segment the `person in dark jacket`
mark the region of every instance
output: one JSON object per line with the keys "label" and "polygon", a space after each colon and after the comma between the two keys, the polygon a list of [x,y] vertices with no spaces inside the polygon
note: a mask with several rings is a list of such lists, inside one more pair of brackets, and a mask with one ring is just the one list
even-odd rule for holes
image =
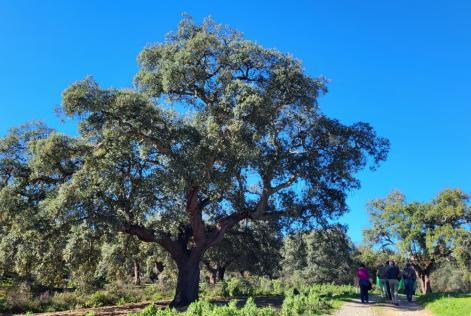
{"label": "person in dark jacket", "polygon": [[370,277],[367,269],[364,264],[361,264],[357,271],[357,276],[359,280],[361,302],[364,303],[368,303],[369,300],[368,293],[371,284],[370,281]]}
{"label": "person in dark jacket", "polygon": [[401,272],[399,268],[398,268],[393,260],[389,260],[389,265],[387,268],[385,272],[386,277],[390,287],[392,297],[392,301],[394,305],[399,305],[398,300],[398,291],[399,281],[401,277]]}
{"label": "person in dark jacket", "polygon": [[391,298],[391,294],[385,273],[387,268],[389,265],[389,261],[386,261],[386,263],[378,268],[377,273],[378,278],[379,280],[379,284],[381,292],[381,297],[384,298],[389,297],[390,300]]}
{"label": "person in dark jacket", "polygon": [[407,298],[408,302],[412,302],[412,298],[414,290],[414,284],[416,281],[416,273],[414,269],[412,267],[410,263],[407,263],[406,266],[403,271],[402,276],[404,280],[404,285]]}

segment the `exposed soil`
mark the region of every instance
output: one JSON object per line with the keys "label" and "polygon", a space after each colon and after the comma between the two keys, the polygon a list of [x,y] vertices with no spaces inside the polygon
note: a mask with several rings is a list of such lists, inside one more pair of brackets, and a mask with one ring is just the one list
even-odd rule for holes
{"label": "exposed soil", "polygon": [[384,302],[376,296],[372,296],[369,304],[362,304],[359,299],[353,299],[348,301],[342,305],[341,309],[334,314],[336,316],[433,316],[430,312],[426,311],[422,306],[415,302],[408,303],[403,297],[400,297],[399,306],[396,306],[388,302]]}

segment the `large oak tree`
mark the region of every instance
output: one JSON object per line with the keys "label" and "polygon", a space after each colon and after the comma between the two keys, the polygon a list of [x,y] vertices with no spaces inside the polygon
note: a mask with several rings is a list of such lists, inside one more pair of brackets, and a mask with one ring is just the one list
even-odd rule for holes
{"label": "large oak tree", "polygon": [[[386,139],[378,137],[368,123],[345,125],[321,113],[317,100],[326,90],[326,80],[306,75],[299,60],[273,49],[267,49],[245,38],[238,32],[207,19],[202,25],[197,25],[188,17],[184,17],[175,32],[168,35],[165,41],[145,48],[138,57],[139,71],[135,79],[136,89],[103,89],[90,78],[75,83],[63,92],[63,112],[78,119],[80,135],[76,138],[62,137],[62,149],[41,145],[50,142],[49,138],[37,142],[31,161],[35,161],[35,175],[46,181],[53,179],[58,187],[44,196],[38,207],[54,218],[56,224],[85,220],[98,226],[105,223],[116,231],[137,236],[141,241],[157,243],[170,253],[178,268],[177,289],[171,306],[184,306],[197,299],[201,260],[205,251],[222,240],[226,232],[241,221],[275,220],[284,225],[325,223],[346,211],[345,193],[360,186],[355,174],[369,163],[373,168],[386,157],[389,145]],[[73,173],[64,177],[59,175],[64,166]],[[80,156],[74,149],[80,145]]]}

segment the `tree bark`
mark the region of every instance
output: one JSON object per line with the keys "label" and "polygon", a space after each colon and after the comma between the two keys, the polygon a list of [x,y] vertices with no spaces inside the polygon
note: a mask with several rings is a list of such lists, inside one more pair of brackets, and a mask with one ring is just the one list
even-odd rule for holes
{"label": "tree bark", "polygon": [[219,281],[223,281],[224,279],[225,272],[226,268],[221,266],[217,268],[216,277],[216,279],[219,283]]}
{"label": "tree bark", "polygon": [[140,266],[137,260],[134,260],[134,278],[133,283],[136,285],[140,285],[141,282],[140,277]]}
{"label": "tree bark", "polygon": [[432,293],[432,290],[430,284],[430,275],[426,273],[419,273],[419,276],[418,274],[421,284],[421,290],[422,294],[425,294]]}
{"label": "tree bark", "polygon": [[217,280],[217,271],[215,270],[210,270],[209,279],[209,283],[213,285],[216,284]]}
{"label": "tree bark", "polygon": [[178,269],[178,273],[176,290],[174,298],[169,307],[182,307],[187,306],[198,299],[200,273],[199,258],[196,260],[192,258],[186,261],[177,263]]}

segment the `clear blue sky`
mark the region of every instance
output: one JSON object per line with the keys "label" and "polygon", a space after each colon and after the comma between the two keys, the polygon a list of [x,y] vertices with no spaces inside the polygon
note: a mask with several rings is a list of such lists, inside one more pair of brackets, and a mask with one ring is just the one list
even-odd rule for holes
{"label": "clear blue sky", "polygon": [[376,1],[215,1],[46,1],[0,0],[0,134],[4,135],[10,127],[37,118],[56,128],[69,133],[75,131],[72,124],[62,124],[52,110],[61,103],[60,92],[74,81],[91,74],[102,86],[129,87],[137,68],[135,61],[137,54],[146,44],[163,40],[165,34],[175,28],[182,12],[187,12],[198,21],[211,14],[216,21],[229,24],[260,44],[290,53],[303,60],[307,72],[314,76],[324,75],[331,79],[330,92],[319,101],[325,112],[347,123],[361,120],[371,123],[381,135],[389,138],[392,146],[388,160],[374,173],[367,171],[360,174],[362,189],[351,193],[348,202],[352,211],[341,220],[349,225],[350,236],[356,242],[361,242],[361,230],[369,224],[364,205],[371,199],[384,196],[394,188],[402,190],[410,200],[428,200],[445,187],[459,187],[471,194],[471,1]]}

